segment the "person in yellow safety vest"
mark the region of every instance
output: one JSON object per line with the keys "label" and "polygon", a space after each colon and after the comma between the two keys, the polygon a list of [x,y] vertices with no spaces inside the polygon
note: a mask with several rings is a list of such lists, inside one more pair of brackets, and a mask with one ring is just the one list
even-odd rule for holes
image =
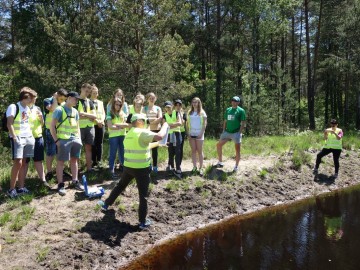
{"label": "person in yellow safety vest", "polygon": [[186,139],[186,128],[185,128],[187,120],[187,114],[185,113],[184,112],[182,108],[182,102],[180,99],[176,99],[174,102],[174,108],[180,115],[182,122],[181,127],[180,125],[181,141],[181,146],[180,163],[180,167],[182,162],[183,156],[183,151],[184,143]]}
{"label": "person in yellow safety vest", "polygon": [[78,104],[74,107],[78,110],[80,118],[79,123],[81,134],[81,141],[85,148],[86,170],[88,172],[92,171],[92,146],[94,143],[95,136],[94,121],[97,117],[95,110],[94,103],[87,97],[91,94],[92,86],[88,83],[84,83],[81,87],[80,98]]}
{"label": "person in yellow safety vest", "polygon": [[102,160],[103,146],[103,142],[105,131],[105,118],[106,116],[103,102],[102,101],[98,99],[99,93],[99,91],[95,84],[92,85],[91,97],[91,101],[93,102],[97,118],[94,120],[94,124],[95,134],[94,143],[92,147],[92,167],[98,166],[99,162]]}
{"label": "person in yellow safety vest", "polygon": [[149,219],[146,219],[147,213],[147,202],[150,180],[150,164],[151,156],[150,149],[159,145],[158,141],[162,140],[165,135],[168,128],[168,123],[164,124],[158,133],[154,133],[144,128],[146,119],[143,114],[134,114],[131,119],[131,123],[132,127],[129,131],[124,140],[125,152],[124,170],[121,178],[108,197],[105,201],[99,201],[98,203],[101,207],[102,211],[106,211],[110,205],[114,203],[116,199],[125,189],[134,177],[136,179],[139,195],[139,229],[145,229],[150,226],[151,222]]}
{"label": "person in yellow safety vest", "polygon": [[59,106],[64,104],[68,93],[65,89],[62,88],[55,92],[52,97],[44,99],[43,104],[44,108],[45,122],[45,151],[46,171],[45,180],[50,181],[53,177],[53,173],[52,164],[56,154],[56,145],[54,141],[50,131],[50,127],[52,120],[52,115],[54,110]]}
{"label": "person in yellow safety vest", "polygon": [[[30,106],[30,117],[29,119],[32,132],[35,139],[34,156],[33,155],[34,166],[38,174],[39,179],[41,179],[44,186],[49,187],[49,185],[46,180],[45,175],[43,163],[44,157],[44,141],[43,137],[42,130],[44,124],[44,120],[43,115],[40,108],[37,106],[35,104],[37,97],[34,97]],[[27,158],[26,162],[25,171],[26,171],[25,175],[27,174],[28,166],[31,158]]]}
{"label": "person in yellow safety vest", "polygon": [[[181,144],[182,140],[181,135],[180,128],[182,124],[182,118],[180,114],[175,110],[173,110],[173,105],[171,101],[166,101],[164,104],[165,109],[165,113],[163,117],[163,123],[168,122],[170,129],[168,137],[168,165],[166,170],[171,172],[177,177],[181,179],[182,178],[181,163]],[[174,168],[174,156],[175,158],[175,162],[176,168]]]}
{"label": "person in yellow safety vest", "polygon": [[53,119],[51,123],[50,130],[57,147],[57,160],[56,173],[58,184],[58,192],[61,196],[66,194],[63,178],[64,162],[70,160],[70,166],[72,177],[72,183],[76,190],[84,190],[78,179],[78,161],[80,156],[82,145],[80,137],[79,114],[77,110],[73,108],[77,103],[80,98],[79,94],[76,92],[69,92],[64,106],[58,106],[53,113]]}
{"label": "person in yellow safety vest", "polygon": [[[7,109],[6,114],[12,153],[13,164],[10,177],[10,188],[7,193],[10,198],[15,198],[19,195],[29,193],[29,190],[24,186],[26,177],[25,170],[26,158],[33,157],[34,151],[35,140],[32,133],[30,123],[30,109],[29,107],[34,97],[37,97],[37,93],[29,87],[25,87],[21,89],[19,96],[19,101],[17,105],[11,104]],[[18,181],[18,188],[15,188],[17,179]]]}
{"label": "person in yellow safety vest", "polygon": [[342,145],[343,131],[339,128],[338,127],[338,123],[336,119],[332,119],[330,122],[331,126],[330,128],[325,129],[324,134],[325,144],[323,148],[317,155],[316,162],[315,166],[313,170],[314,175],[318,175],[318,169],[321,162],[322,157],[323,157],[331,153],[333,154],[333,158],[335,169],[335,174],[331,177],[335,180],[338,176],[339,168],[339,159],[342,149]]}
{"label": "person in yellow safety vest", "polygon": [[115,163],[116,153],[118,152],[119,157],[121,164],[124,164],[124,146],[125,132],[125,128],[129,126],[125,121],[125,115],[122,109],[123,105],[121,99],[115,98],[112,102],[110,113],[106,117],[109,135],[109,169],[114,179],[116,177],[114,169],[115,169]]}
{"label": "person in yellow safety vest", "polygon": [[197,154],[199,157],[199,173],[202,177],[204,173],[203,166],[203,162],[204,156],[203,151],[204,135],[207,124],[207,117],[206,113],[203,109],[201,100],[197,97],[192,99],[191,108],[188,112],[187,123],[186,128],[188,136],[191,149],[191,153],[193,165],[192,173],[195,174],[197,171]]}

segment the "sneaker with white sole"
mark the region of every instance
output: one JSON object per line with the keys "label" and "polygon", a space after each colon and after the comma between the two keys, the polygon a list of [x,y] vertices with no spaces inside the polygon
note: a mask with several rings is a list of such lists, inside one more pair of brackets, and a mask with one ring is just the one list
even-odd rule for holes
{"label": "sneaker with white sole", "polygon": [[11,189],[7,191],[7,195],[11,198],[12,198],[12,199],[17,197],[18,195],[17,191],[15,190],[17,189]]}
{"label": "sneaker with white sole", "polygon": [[72,182],[72,186],[77,190],[82,191],[84,191],[84,186],[77,180],[73,180]]}
{"label": "sneaker with white sole", "polygon": [[140,223],[139,225],[139,229],[142,230],[148,229],[152,223],[153,222],[149,219],[145,219],[147,220],[143,223]]}
{"label": "sneaker with white sole", "polygon": [[216,167],[220,168],[224,167],[224,163],[219,161],[218,162],[216,165]]}
{"label": "sneaker with white sole", "polygon": [[108,210],[108,206],[104,201],[100,200],[97,202],[97,206],[98,205],[102,208],[100,208],[102,212],[106,212]]}
{"label": "sneaker with white sole", "polygon": [[21,188],[16,189],[17,194],[20,195],[30,194],[30,191],[25,187]]}
{"label": "sneaker with white sole", "polygon": [[199,171],[199,175],[202,177],[204,174],[204,169],[201,168]]}
{"label": "sneaker with white sole", "polygon": [[59,195],[63,196],[66,195],[66,191],[65,188],[64,183],[60,183],[59,185],[58,183],[58,191]]}
{"label": "sneaker with white sole", "polygon": [[238,171],[238,166],[235,166],[233,170],[234,173]]}
{"label": "sneaker with white sole", "polygon": [[182,174],[181,170],[174,170],[173,173],[177,178],[181,179],[182,178]]}

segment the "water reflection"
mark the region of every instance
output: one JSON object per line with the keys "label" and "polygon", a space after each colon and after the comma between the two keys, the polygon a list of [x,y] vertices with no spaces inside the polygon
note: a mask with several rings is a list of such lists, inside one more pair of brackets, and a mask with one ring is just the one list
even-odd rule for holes
{"label": "water reflection", "polygon": [[358,249],[360,242],[360,186],[340,192],[319,197],[287,206],[277,207],[251,215],[237,217],[222,223],[194,232],[183,235],[161,246],[155,248],[147,254],[135,261],[124,269],[210,269],[340,269],[359,269],[360,259]]}

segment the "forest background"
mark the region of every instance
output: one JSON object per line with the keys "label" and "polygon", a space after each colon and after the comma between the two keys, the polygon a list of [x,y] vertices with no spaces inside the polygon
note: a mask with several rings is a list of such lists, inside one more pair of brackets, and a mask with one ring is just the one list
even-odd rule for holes
{"label": "forest background", "polygon": [[121,87],[129,104],[137,92],[155,92],[158,96],[158,106],[168,99],[181,98],[187,106],[194,96],[200,97],[209,119],[207,134],[216,136],[220,131],[223,112],[230,104],[231,96],[238,95],[242,98],[241,106],[247,111],[247,134],[253,135],[274,134],[288,134],[307,129],[313,130],[325,127],[331,118],[339,119],[341,127],[349,130],[360,129],[360,1],[356,0],[149,0],[111,0],[85,1],[81,0],[35,1],[1,0],[0,6],[0,111],[5,111],[7,106],[17,100],[19,89],[27,85],[39,92],[38,106],[42,106],[42,99],[50,96],[61,87],[77,91],[84,82],[95,83],[100,91],[100,99],[107,102],[116,88]]}

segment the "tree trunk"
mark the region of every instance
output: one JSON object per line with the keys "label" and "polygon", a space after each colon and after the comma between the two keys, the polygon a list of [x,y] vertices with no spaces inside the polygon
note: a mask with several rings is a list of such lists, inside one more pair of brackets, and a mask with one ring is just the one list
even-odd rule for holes
{"label": "tree trunk", "polygon": [[222,1],[218,0],[216,1],[217,5],[216,26],[216,47],[215,51],[216,57],[216,95],[215,99],[216,105],[216,109],[219,113],[221,110],[220,102],[221,100],[221,93],[222,75],[221,54],[221,47],[220,43],[221,35],[221,2]]}
{"label": "tree trunk", "polygon": [[306,40],[307,62],[307,69],[308,77],[307,75],[308,83],[308,88],[307,86],[308,91],[307,95],[308,99],[308,106],[309,122],[309,126],[310,130],[314,130],[315,128],[315,124],[314,103],[314,89],[312,79],[311,55],[310,46],[310,39],[309,12],[308,8],[309,0],[305,0],[305,22]]}

